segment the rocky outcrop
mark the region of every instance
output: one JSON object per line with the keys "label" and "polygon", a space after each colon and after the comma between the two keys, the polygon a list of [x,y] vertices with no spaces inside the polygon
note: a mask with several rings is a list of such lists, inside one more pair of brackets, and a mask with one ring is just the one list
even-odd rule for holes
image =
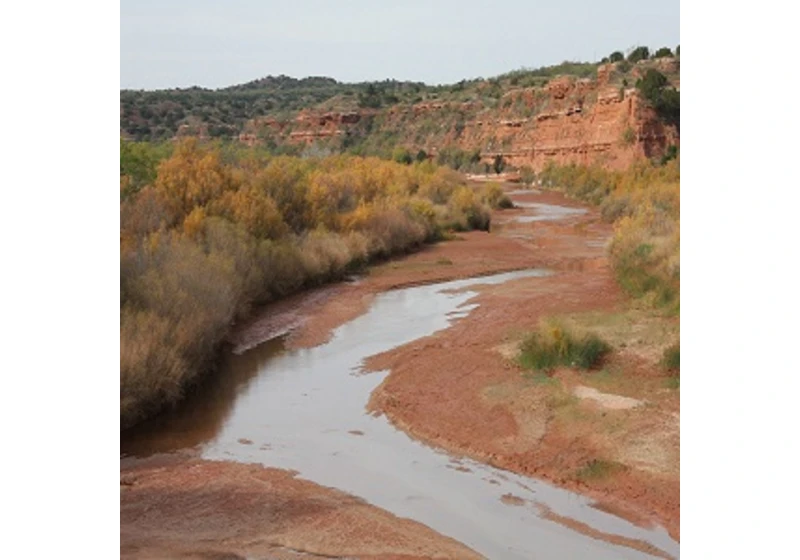
{"label": "rocky outcrop", "polygon": [[[414,151],[422,149],[432,154],[445,147],[455,147],[472,152],[479,151],[484,162],[490,163],[499,155],[514,167],[527,166],[538,172],[550,162],[561,164],[598,164],[608,168],[625,168],[637,159],[662,156],[670,145],[679,145],[679,131],[674,127],[665,125],[628,82],[623,80],[615,63],[598,67],[596,78],[590,79],[565,76],[552,79],[542,87],[517,88],[506,92],[490,107],[478,102],[429,101],[408,105],[396,105],[379,110],[368,109],[346,112],[327,112],[301,111],[295,118],[280,122],[273,119],[253,120],[239,138],[246,144],[258,143],[259,129],[293,144],[313,144],[317,142],[341,142],[345,137],[358,136],[369,139],[369,135],[380,134],[397,138],[397,143]],[[673,85],[679,86],[679,59],[666,58],[647,62],[649,66],[637,65],[627,77],[633,78],[652,65],[669,74]]]}

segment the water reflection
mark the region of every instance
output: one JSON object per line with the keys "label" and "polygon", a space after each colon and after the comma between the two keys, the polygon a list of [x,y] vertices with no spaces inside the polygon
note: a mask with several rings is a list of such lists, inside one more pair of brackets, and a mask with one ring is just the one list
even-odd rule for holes
{"label": "water reflection", "polygon": [[198,387],[193,389],[179,405],[122,433],[120,455],[144,457],[157,453],[163,453],[196,448],[202,444],[215,438],[225,424],[233,410],[237,398],[266,366],[269,360],[283,354],[285,335],[265,342],[241,354],[225,353],[218,371],[208,376]]}

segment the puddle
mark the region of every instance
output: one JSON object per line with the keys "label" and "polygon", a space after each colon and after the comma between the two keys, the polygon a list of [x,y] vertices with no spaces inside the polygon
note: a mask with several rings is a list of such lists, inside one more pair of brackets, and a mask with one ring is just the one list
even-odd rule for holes
{"label": "puddle", "polygon": [[193,448],[204,458],[256,463],[298,471],[300,477],[348,492],[401,517],[412,518],[490,558],[591,558],[595,559],[652,558],[649,554],[582,533],[542,515],[541,503],[556,515],[573,519],[601,534],[618,535],[622,540],[643,541],[677,558],[680,546],[661,528],[645,529],[594,507],[592,499],[462,457],[453,462],[453,456],[422,444],[393,427],[385,418],[368,414],[364,409],[370,395],[388,372],[358,375],[363,359],[447,328],[450,322],[469,313],[476,305],[466,303],[477,294],[468,287],[546,276],[546,270],[529,270],[390,291],[377,296],[365,314],[335,330],[329,343],[309,349],[285,351],[279,338],[237,355],[229,355],[214,384],[199,392],[174,411],[123,435],[122,453],[136,456]]}
{"label": "puddle", "polygon": [[[535,194],[537,195],[543,192],[535,188],[530,188],[526,189],[524,188],[514,189],[515,190],[506,191],[506,195],[522,195]],[[515,203],[518,205],[520,203]]]}
{"label": "puddle", "polygon": [[565,219],[574,216],[586,214],[589,210],[581,208],[572,208],[563,206],[540,203],[525,202],[513,201],[516,207],[534,210],[534,214],[515,217],[515,221],[519,223],[527,223],[539,221],[549,221]]}

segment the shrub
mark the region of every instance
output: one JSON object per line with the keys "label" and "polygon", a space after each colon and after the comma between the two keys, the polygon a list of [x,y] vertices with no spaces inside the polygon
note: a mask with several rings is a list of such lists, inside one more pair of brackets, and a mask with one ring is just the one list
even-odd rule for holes
{"label": "shrub", "polygon": [[669,145],[664,155],[659,160],[660,165],[665,165],[670,161],[678,157],[678,147],[674,145]]}
{"label": "shrub", "polygon": [[557,322],[550,322],[544,324],[536,331],[528,335],[523,341],[520,347],[519,362],[523,367],[540,371],[548,371],[558,366],[577,367],[583,369],[590,369],[598,365],[611,350],[610,346],[596,335],[589,333],[578,336],[570,332]]}
{"label": "shrub", "polygon": [[609,62],[614,63],[623,61],[625,57],[623,53],[619,51],[614,51],[616,52],[611,53],[608,58]]}
{"label": "shrub", "polygon": [[483,188],[481,194],[481,201],[492,209],[496,209],[500,208],[504,209],[513,207],[513,203],[509,197],[505,193],[501,186],[496,183],[490,183]]}
{"label": "shrub", "polygon": [[626,196],[619,196],[617,197],[609,197],[604,200],[601,205],[601,218],[608,223],[613,223],[623,217],[631,214],[632,210],[630,203],[630,198]]}
{"label": "shrub", "polygon": [[495,173],[499,175],[505,168],[505,162],[503,157],[499,154],[495,156],[493,163],[493,169]]}
{"label": "shrub", "polygon": [[121,199],[125,199],[137,193],[145,186],[153,183],[156,177],[156,172],[159,162],[169,156],[172,147],[167,144],[157,145],[144,142],[133,142],[120,139],[120,157]]}
{"label": "shrub", "polygon": [[634,63],[650,58],[650,53],[648,47],[644,46],[638,46],[631,51],[627,58],[627,62]]}
{"label": "shrub", "polygon": [[643,78],[637,79],[636,86],[642,94],[650,103],[659,115],[665,122],[679,127],[680,119],[680,99],[679,92],[673,88],[668,86],[668,80],[663,74],[654,69],[648,69]]}
{"label": "shrub", "polygon": [[676,343],[665,350],[663,354],[662,361],[663,366],[668,370],[674,372],[680,372],[680,343]]}
{"label": "shrub", "polygon": [[624,131],[622,137],[623,143],[627,146],[633,145],[636,139],[636,134],[632,127],[627,127]]}
{"label": "shrub", "polygon": [[448,211],[446,221],[448,227],[460,231],[464,231],[474,229],[488,231],[490,223],[490,215],[489,211],[477,198],[474,191],[470,187],[462,186],[454,191],[447,206]]}
{"label": "shrub", "polygon": [[392,160],[399,163],[410,165],[414,160],[413,156],[407,148],[397,147],[392,153]]}
{"label": "shrub", "polygon": [[529,186],[533,184],[536,178],[536,175],[532,168],[528,166],[523,166],[520,170],[520,179],[522,183]]}
{"label": "shrub", "polygon": [[663,48],[659,48],[653,55],[652,58],[656,59],[659,58],[669,57],[673,57],[673,55],[672,50],[667,47],[661,47]]}

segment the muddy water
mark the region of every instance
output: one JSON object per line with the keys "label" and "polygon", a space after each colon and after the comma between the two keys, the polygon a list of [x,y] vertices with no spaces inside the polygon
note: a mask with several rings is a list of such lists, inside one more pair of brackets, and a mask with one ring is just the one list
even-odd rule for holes
{"label": "muddy water", "polygon": [[643,541],[677,557],[678,545],[661,529],[644,529],[590,506],[593,501],[542,482],[510,473],[467,459],[453,457],[419,443],[390,425],[384,417],[375,417],[364,412],[370,394],[388,373],[358,374],[363,358],[432,334],[473,310],[471,285],[535,281],[547,272],[531,270],[391,291],[377,296],[367,313],[337,329],[329,343],[310,349],[284,351],[279,340],[269,341],[238,356],[230,355],[214,385],[171,415],[160,418],[124,438],[123,453],[136,456],[194,448],[205,458],[251,462],[299,471],[301,477],[354,494],[397,515],[415,519],[493,559],[498,558],[651,558],[642,552],[586,536],[540,516],[540,503],[556,514],[572,518],[603,532]]}

